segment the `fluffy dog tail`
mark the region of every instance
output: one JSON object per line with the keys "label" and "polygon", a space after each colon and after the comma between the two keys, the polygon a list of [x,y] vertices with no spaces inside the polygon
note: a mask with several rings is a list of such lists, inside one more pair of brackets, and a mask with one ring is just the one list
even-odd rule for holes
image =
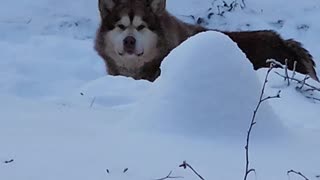
{"label": "fluffy dog tail", "polygon": [[285,43],[288,48],[289,49],[296,54],[297,58],[296,57],[297,63],[302,64],[303,67],[302,70],[305,73],[303,74],[307,74],[312,78],[318,81],[319,81],[315,69],[315,63],[311,54],[304,48],[303,47],[301,43],[296,41],[292,39],[287,39],[289,40],[285,40]]}
{"label": "fluffy dog tail", "polygon": [[319,81],[315,69],[315,63],[312,56],[310,54],[305,48],[303,48],[302,44],[292,39],[285,40],[280,37],[277,33],[273,31],[266,30],[264,31],[252,31],[230,32],[222,32],[230,37],[233,41],[237,43],[240,49],[246,54],[247,58],[251,61],[253,65],[255,70],[261,68],[270,66],[266,61],[268,59],[274,59],[283,64],[287,61],[288,68],[293,71],[294,67],[294,63],[297,62],[296,67],[296,71],[301,73],[306,74],[317,81]]}

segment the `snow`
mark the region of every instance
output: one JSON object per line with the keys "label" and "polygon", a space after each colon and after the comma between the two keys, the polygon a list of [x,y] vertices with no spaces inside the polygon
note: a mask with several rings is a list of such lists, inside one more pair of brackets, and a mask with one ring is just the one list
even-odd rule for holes
{"label": "snow", "polygon": [[[230,39],[216,32],[202,33],[189,39],[171,53],[165,60],[162,66],[162,75],[154,84],[143,80],[135,81],[130,78],[105,76],[105,68],[103,62],[93,49],[93,39],[99,20],[96,1],[82,0],[76,2],[55,0],[25,0],[18,3],[4,0],[0,10],[0,147],[0,179],[11,180],[30,179],[34,180],[101,179],[156,179],[166,176],[172,169],[174,174],[191,180],[196,178],[192,172],[177,167],[185,159],[207,179],[243,179],[245,159],[244,149],[246,132],[266,74],[266,69],[252,72],[252,66],[242,53]],[[320,134],[319,111],[320,103],[306,98],[304,93],[299,92],[296,88],[299,84],[292,82],[289,88],[284,80],[273,72],[284,74],[284,70],[276,69],[271,73],[266,89],[266,96],[275,94],[281,89],[281,98],[265,102],[258,113],[257,123],[254,127],[250,149],[251,167],[256,168],[258,179],[285,179],[288,169],[300,170],[311,179],[320,174],[319,163],[320,144],[318,138]],[[320,6],[316,0],[296,1],[260,1],[247,0],[248,9],[226,13],[224,18],[217,16],[205,22],[207,27],[232,30],[247,29],[275,29],[285,38],[294,38],[302,42],[313,55],[319,65],[320,54],[317,50],[320,38],[317,34],[319,30],[318,20]],[[192,21],[187,16],[204,17],[212,0],[195,1],[189,0],[182,4],[177,1],[168,1],[168,9],[176,15],[186,21]],[[309,84],[320,87],[319,83],[308,79]],[[319,92],[314,92],[313,97],[320,98]],[[297,74],[296,78],[303,79],[303,75]],[[124,168],[129,168],[128,172],[122,173]],[[283,23],[274,23],[281,19]],[[12,159],[12,163],[3,163]]]}
{"label": "snow", "polygon": [[[138,119],[142,121],[134,121],[139,127],[142,124],[150,124],[147,129],[154,131],[158,128],[172,132],[181,132],[183,135],[194,136],[204,135],[208,138],[213,138],[217,136],[233,136],[238,137],[244,134],[247,130],[252,114],[252,109],[257,103],[257,97],[259,97],[261,83],[257,77],[256,72],[252,70],[252,66],[243,53],[238,49],[237,45],[226,36],[216,32],[206,32],[191,38],[173,51],[164,61],[162,66],[163,70],[162,75],[151,88],[150,93],[150,98],[146,98],[137,108],[136,115],[131,119]],[[262,123],[257,126],[257,131],[262,135],[266,135],[267,129],[273,129],[275,134],[282,131],[280,120],[275,115],[271,108],[266,104],[257,119]],[[216,47],[209,51],[206,47]],[[142,109],[139,107],[146,107]]]}

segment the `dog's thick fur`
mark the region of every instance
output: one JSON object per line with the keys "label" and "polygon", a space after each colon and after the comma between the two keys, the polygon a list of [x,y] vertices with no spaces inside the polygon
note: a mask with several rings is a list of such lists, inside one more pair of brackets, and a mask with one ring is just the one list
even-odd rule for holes
{"label": "dog's thick fur", "polygon": [[[104,60],[106,64],[109,75],[121,75],[131,77],[135,79],[145,79],[153,82],[160,74],[160,66],[162,61],[168,54],[173,49],[188,38],[200,32],[210,30],[200,26],[184,23],[173,16],[166,11],[166,0],[99,0],[99,9],[101,17],[101,23],[97,32],[95,48],[98,53]],[[291,39],[287,40],[282,39],[275,31],[264,30],[262,31],[248,31],[234,32],[218,31],[230,37],[246,55],[253,65],[255,70],[261,68],[269,66],[266,59],[274,59],[284,64],[287,58],[289,69],[293,69],[294,61],[297,61],[296,71],[301,73],[310,75],[313,79],[318,80],[315,70],[315,64],[312,57],[306,49],[304,49],[300,43]]]}

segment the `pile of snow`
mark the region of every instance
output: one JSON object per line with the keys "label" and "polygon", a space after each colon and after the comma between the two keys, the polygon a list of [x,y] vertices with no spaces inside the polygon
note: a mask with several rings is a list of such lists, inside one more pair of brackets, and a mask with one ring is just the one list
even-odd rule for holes
{"label": "pile of snow", "polygon": [[[154,131],[158,129],[163,132],[180,133],[190,136],[205,136],[212,138],[217,136],[230,137],[240,137],[244,135],[247,129],[260,94],[262,85],[250,62],[236,45],[226,36],[217,32],[205,32],[192,37],[170,53],[162,65],[162,74],[154,84],[144,98],[136,108],[134,115],[131,118],[134,124],[141,126],[147,125],[147,129]],[[257,117],[257,121],[261,122],[257,127],[258,134],[265,136],[270,136],[267,132],[273,131],[273,136],[283,131],[281,121],[277,117],[267,102],[261,109]]]}

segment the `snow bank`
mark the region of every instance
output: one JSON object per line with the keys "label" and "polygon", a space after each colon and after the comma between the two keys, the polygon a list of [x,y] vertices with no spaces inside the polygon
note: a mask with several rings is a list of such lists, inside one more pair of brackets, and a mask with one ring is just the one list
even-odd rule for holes
{"label": "snow bank", "polygon": [[[134,124],[141,126],[147,125],[151,131],[157,130],[165,132],[177,133],[191,136],[204,135],[209,137],[222,136],[226,137],[237,136],[244,136],[252,116],[253,111],[258,101],[262,85],[259,80],[249,61],[239,49],[236,44],[223,34],[216,32],[206,32],[192,37],[177,48],[165,59],[162,68],[162,74],[145,97],[136,108],[131,118]],[[257,133],[263,136],[267,136],[274,135],[283,130],[281,122],[273,112],[269,105],[265,104],[258,114],[257,118],[258,124],[256,128]]]}
{"label": "snow bank", "polygon": [[[0,179],[9,180],[31,179],[36,180],[67,180],[110,179],[115,180],[126,179],[135,180],[160,178],[166,176],[171,169],[176,176],[184,176],[186,180],[196,178],[191,172],[177,167],[183,160],[187,160],[207,179],[238,179],[243,177],[245,132],[258,97],[261,85],[247,60],[234,44],[222,35],[211,32],[192,38],[172,52],[163,65],[163,73],[160,79],[153,84],[122,77],[114,77],[106,76],[103,62],[93,50],[93,38],[99,19],[97,3],[90,0],[69,1],[51,0],[24,0],[19,2],[4,0],[0,9],[0,128]],[[267,103],[259,112],[258,123],[254,130],[252,140],[259,140],[251,144],[251,166],[257,170],[258,179],[287,179],[287,169],[296,169],[311,178],[318,174],[319,158],[319,105],[301,96],[300,92],[295,91],[296,84],[286,88],[283,79],[272,75],[266,92],[272,95],[280,89],[283,90],[282,99],[270,101],[273,109]],[[221,29],[243,29],[270,28],[277,29],[288,37],[293,37],[302,41],[315,57],[319,59],[317,35],[319,31],[317,0],[313,0],[312,7],[307,3],[282,1],[286,6],[279,6],[278,1],[262,2],[248,1],[248,5],[255,3],[254,12],[246,11],[229,13],[217,23],[225,25],[214,26],[214,20],[210,21],[211,26]],[[200,14],[208,9],[213,0],[188,0],[185,4],[177,0],[168,2],[169,8],[174,14],[188,16],[192,13]],[[295,132],[302,132],[291,135],[291,141],[273,141],[282,129],[281,121]],[[217,136],[238,136],[237,142],[217,141]],[[265,69],[258,72],[259,78],[265,78]],[[272,142],[263,141],[257,136],[267,136]],[[121,173],[124,168],[130,168],[126,174]],[[210,138],[192,138],[206,135]],[[13,158],[13,163],[3,163]],[[305,28],[296,30],[297,25]],[[283,23],[273,23],[283,19]],[[108,167],[110,174],[105,173]]]}

